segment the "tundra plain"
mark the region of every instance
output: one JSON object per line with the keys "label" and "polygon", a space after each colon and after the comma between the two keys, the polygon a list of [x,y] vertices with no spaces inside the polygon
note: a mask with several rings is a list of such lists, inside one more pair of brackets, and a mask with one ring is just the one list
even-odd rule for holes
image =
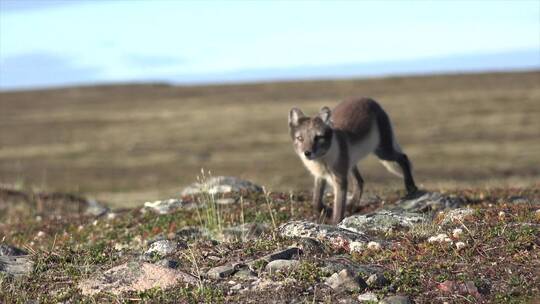
{"label": "tundra plain", "polygon": [[[255,182],[275,191],[287,191],[310,188],[313,181],[293,152],[287,128],[287,112],[294,105],[313,115],[324,105],[333,106],[343,99],[358,96],[369,96],[379,101],[390,115],[400,143],[412,161],[417,182],[422,187],[432,189],[455,189],[463,187],[535,186],[540,180],[540,71],[527,72],[380,78],[376,79],[316,81],[182,87],[163,84],[128,84],[0,93],[0,182],[24,188],[41,189],[77,193],[103,200],[117,207],[136,206],[147,200],[174,197],[185,186],[193,182],[203,167],[216,175],[238,176]],[[360,168],[366,182],[366,190],[402,191],[402,181],[385,171],[373,156],[360,163]]]}
{"label": "tundra plain", "polygon": [[[540,72],[431,76],[190,87],[171,86],[163,84],[128,84],[0,93],[0,303],[538,303],[540,287]],[[360,167],[366,181],[365,206],[352,206],[338,227],[325,225],[325,216],[311,211],[311,178],[292,150],[287,128],[287,114],[291,106],[299,106],[307,113],[316,113],[320,107],[354,96],[370,96],[378,100],[391,115],[399,141],[414,163],[416,181],[426,192],[419,198],[400,201],[403,190],[402,181],[389,174],[373,157],[361,162]],[[208,170],[214,175],[237,176],[263,186],[233,193],[211,194]],[[180,195],[181,190],[199,177],[204,189],[199,194]]]}

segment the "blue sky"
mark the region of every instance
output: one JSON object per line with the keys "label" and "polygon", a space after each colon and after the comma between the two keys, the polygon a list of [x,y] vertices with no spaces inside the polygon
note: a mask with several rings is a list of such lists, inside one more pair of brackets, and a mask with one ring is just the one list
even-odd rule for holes
{"label": "blue sky", "polygon": [[540,67],[540,1],[244,1],[189,1],[175,0],[157,1],[143,0],[89,1],[0,0],[0,89],[4,89],[111,82],[150,81],[179,82],[219,82],[237,79],[233,75],[244,75],[238,80],[265,79],[265,71],[272,71],[273,78],[277,79],[288,70],[327,66],[342,67],[365,64],[375,71],[377,62],[409,62],[410,72],[414,72],[414,61],[420,66],[423,59],[452,58],[466,55],[499,54],[521,57],[518,67],[501,57],[481,69],[502,69]]}

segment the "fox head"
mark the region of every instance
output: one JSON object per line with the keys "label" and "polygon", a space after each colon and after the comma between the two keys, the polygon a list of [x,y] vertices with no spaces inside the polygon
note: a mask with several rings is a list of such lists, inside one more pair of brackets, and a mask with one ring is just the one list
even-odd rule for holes
{"label": "fox head", "polygon": [[301,157],[312,160],[322,157],[327,153],[331,146],[333,133],[330,120],[331,112],[328,107],[323,107],[317,116],[313,117],[307,117],[299,108],[292,108],[290,111],[288,120],[290,133],[296,153]]}

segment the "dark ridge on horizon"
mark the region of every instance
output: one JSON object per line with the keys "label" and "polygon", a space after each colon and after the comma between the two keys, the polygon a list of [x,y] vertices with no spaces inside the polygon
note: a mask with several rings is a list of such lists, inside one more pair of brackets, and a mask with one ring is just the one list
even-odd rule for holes
{"label": "dark ridge on horizon", "polygon": [[242,87],[251,87],[269,85],[267,84],[278,85],[302,84],[311,83],[322,83],[348,81],[362,81],[392,79],[427,78],[449,77],[470,76],[492,74],[504,75],[521,74],[531,74],[540,73],[540,67],[528,69],[496,70],[478,71],[469,71],[441,73],[417,73],[351,77],[336,77],[326,78],[322,77],[304,78],[284,79],[262,80],[231,82],[223,81],[219,82],[199,83],[178,83],[163,81],[149,81],[117,82],[103,82],[88,84],[79,84],[60,86],[7,89],[0,89],[0,94],[5,94],[31,92],[53,92],[75,90],[91,90],[95,89],[114,90],[132,88],[167,88],[190,89],[213,88]]}
{"label": "dark ridge on horizon", "polygon": [[[526,49],[492,53],[470,54],[458,54],[450,56],[433,57],[396,61],[309,66],[301,66],[281,68],[262,68],[223,72],[199,74],[187,74],[167,77],[149,76],[145,79],[136,79],[132,81],[92,81],[92,73],[99,72],[94,69],[82,69],[65,65],[65,71],[60,68],[62,62],[59,58],[51,57],[59,63],[54,65],[53,71],[56,76],[55,80],[47,84],[36,85],[24,84],[24,75],[29,74],[30,83],[38,83],[41,76],[35,74],[35,68],[30,66],[20,69],[13,65],[6,67],[4,62],[3,71],[4,75],[9,74],[11,68],[15,74],[15,78],[9,79],[0,77],[0,91],[19,91],[102,85],[149,84],[163,84],[189,86],[212,86],[217,85],[280,82],[357,79],[413,76],[422,75],[457,74],[527,71],[540,69],[540,50]],[[61,80],[64,72],[74,77],[68,77],[69,81]],[[41,73],[48,73],[47,69]]]}

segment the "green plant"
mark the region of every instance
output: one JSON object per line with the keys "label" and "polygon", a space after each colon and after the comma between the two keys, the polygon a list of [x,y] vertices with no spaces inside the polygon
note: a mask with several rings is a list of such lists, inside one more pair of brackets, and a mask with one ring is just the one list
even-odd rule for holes
{"label": "green plant", "polygon": [[197,180],[200,186],[201,190],[200,194],[197,197],[198,203],[202,206],[201,210],[197,209],[197,214],[200,222],[203,227],[207,229],[207,231],[213,234],[221,234],[223,229],[221,212],[217,203],[215,194],[210,192],[208,181],[211,177],[211,172],[209,171],[206,173],[204,169],[201,169],[201,175],[197,176]]}

